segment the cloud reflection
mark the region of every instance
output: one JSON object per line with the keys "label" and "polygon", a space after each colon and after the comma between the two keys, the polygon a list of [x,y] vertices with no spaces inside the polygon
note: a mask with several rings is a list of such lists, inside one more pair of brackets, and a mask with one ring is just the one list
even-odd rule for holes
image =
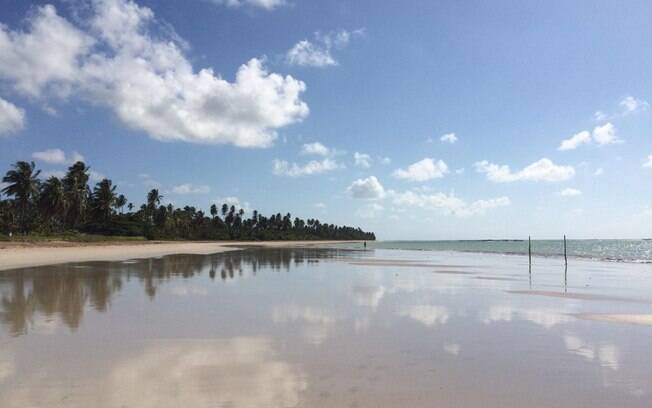
{"label": "cloud reflection", "polygon": [[3,398],[3,406],[12,407],[39,406],[54,406],[65,400],[68,406],[163,408],[190,407],[196,408],[231,407],[253,408],[264,407],[293,407],[299,405],[300,393],[308,387],[304,374],[297,368],[286,362],[279,360],[268,339],[260,337],[241,337],[218,340],[181,340],[157,341],[147,344],[139,355],[133,357],[120,359],[110,368],[106,377],[97,378],[97,381],[81,381],[73,388],[66,382],[37,375],[22,382],[22,386],[12,388]]}

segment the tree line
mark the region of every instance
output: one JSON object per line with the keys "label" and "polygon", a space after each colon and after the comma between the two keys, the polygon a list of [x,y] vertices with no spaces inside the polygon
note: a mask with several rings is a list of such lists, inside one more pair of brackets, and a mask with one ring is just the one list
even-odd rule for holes
{"label": "tree line", "polygon": [[84,162],[79,161],[71,165],[63,177],[51,176],[44,180],[40,179],[41,171],[37,169],[34,162],[18,161],[6,173],[2,180],[4,184],[0,197],[0,233],[56,235],[68,233],[81,233],[114,236],[143,236],[148,239],[181,240],[314,240],[318,239],[339,240],[355,239],[360,240],[375,240],[375,233],[363,231],[359,228],[323,223],[316,219],[303,220],[288,213],[284,215],[280,213],[265,217],[255,210],[246,218],[244,210],[225,203],[220,206],[212,204],[208,213],[193,206],[175,208],[172,204],[162,205],[163,197],[157,188],[147,192],[146,202],[137,207],[122,194],[118,194],[116,185],[109,179],[103,179],[91,187],[89,183],[90,169]]}

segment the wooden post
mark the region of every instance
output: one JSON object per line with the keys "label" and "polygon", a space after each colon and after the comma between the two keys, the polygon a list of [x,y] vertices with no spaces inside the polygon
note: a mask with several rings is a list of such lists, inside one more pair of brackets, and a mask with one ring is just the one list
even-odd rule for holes
{"label": "wooden post", "polygon": [[564,288],[566,292],[567,290],[567,270],[568,266],[567,255],[567,250],[566,235],[564,235],[564,256],[565,264],[564,283]]}
{"label": "wooden post", "polygon": [[528,249],[529,263],[529,267],[531,273],[532,256],[531,249],[531,238],[529,235],[528,240]]}

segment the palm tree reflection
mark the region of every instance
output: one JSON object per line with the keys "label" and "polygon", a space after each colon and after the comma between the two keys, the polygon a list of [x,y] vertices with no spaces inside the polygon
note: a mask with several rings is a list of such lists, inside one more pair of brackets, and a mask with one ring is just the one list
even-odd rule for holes
{"label": "palm tree reflection", "polygon": [[350,255],[348,250],[332,249],[250,249],[208,256],[190,255],[177,255],[160,258],[125,262],[99,262],[76,265],[70,264],[7,271],[0,273],[0,324],[13,336],[26,335],[38,319],[59,320],[72,331],[80,327],[84,313],[89,307],[96,311],[105,312],[110,308],[112,296],[122,290],[124,283],[136,278],[150,299],[154,300],[160,287],[175,279],[191,279],[206,272],[212,281],[219,274],[222,281],[234,280],[245,275],[255,276],[261,270],[273,272],[288,271],[293,267],[326,259]]}

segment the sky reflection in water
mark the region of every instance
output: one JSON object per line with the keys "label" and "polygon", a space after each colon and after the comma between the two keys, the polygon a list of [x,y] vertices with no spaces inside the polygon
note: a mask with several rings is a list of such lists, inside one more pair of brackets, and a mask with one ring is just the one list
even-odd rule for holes
{"label": "sky reflection in water", "polygon": [[531,282],[524,257],[408,251],[286,250],[245,250],[213,256],[172,256],[158,259],[64,265],[0,272],[0,406],[193,407],[436,406],[594,406],[647,406],[652,390],[652,365],[649,357],[652,326],[643,324],[632,325],[586,317],[652,314],[648,265],[608,264],[576,260],[569,269],[568,288],[563,287],[563,267],[554,259],[535,259]]}

